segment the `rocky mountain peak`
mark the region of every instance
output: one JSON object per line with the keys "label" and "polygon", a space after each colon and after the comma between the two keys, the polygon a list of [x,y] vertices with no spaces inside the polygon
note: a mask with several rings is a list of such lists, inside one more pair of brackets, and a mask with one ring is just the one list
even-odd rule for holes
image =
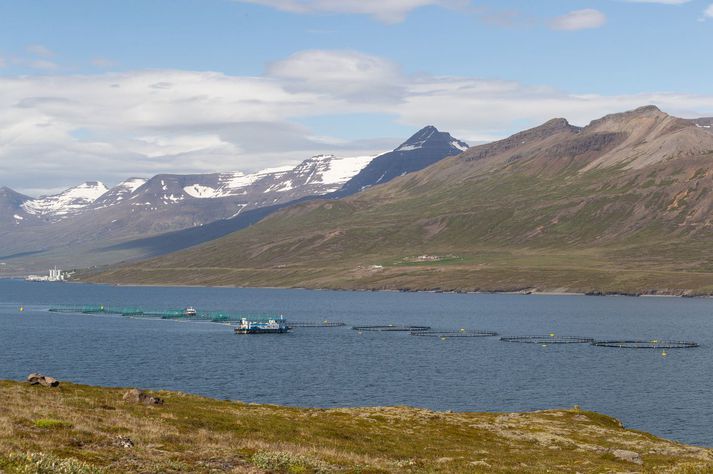
{"label": "rocky mountain peak", "polygon": [[441,132],[434,126],[428,125],[417,132],[393,151],[398,152],[411,151],[423,148],[437,148],[445,146],[453,148],[457,153],[464,151],[468,148],[468,144],[452,137],[448,132]]}
{"label": "rocky mountain peak", "polygon": [[661,122],[667,119],[674,119],[654,105],[648,105],[631,110],[619,113],[610,114],[591,122],[587,127],[589,129],[598,129],[610,131],[627,131],[640,126],[649,126],[657,122]]}

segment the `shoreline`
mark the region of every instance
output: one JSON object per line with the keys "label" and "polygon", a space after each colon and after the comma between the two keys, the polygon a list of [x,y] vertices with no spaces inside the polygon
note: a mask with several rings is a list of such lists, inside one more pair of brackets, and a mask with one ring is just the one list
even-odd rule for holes
{"label": "shoreline", "polygon": [[[244,289],[289,290],[325,291],[344,292],[374,292],[417,293],[467,294],[478,295],[490,294],[495,295],[550,296],[613,296],[657,298],[713,298],[713,294],[687,294],[688,290],[682,290],[675,293],[657,292],[645,292],[607,291],[603,292],[595,290],[586,292],[557,290],[547,291],[539,291],[535,289],[513,290],[476,291],[452,289],[417,289],[403,288],[395,289],[373,288],[345,288],[290,286],[252,286],[230,285],[201,285],[170,283],[122,283],[100,282],[73,279],[60,282],[32,282],[36,283],[60,283],[94,285],[121,287],[193,288]],[[21,277],[0,277],[0,281],[4,280],[17,281],[26,281]]]}
{"label": "shoreline", "polygon": [[610,291],[606,292],[596,291],[585,292],[579,291],[566,291],[558,290],[548,291],[526,290],[517,291],[505,290],[484,291],[478,290],[474,291],[439,289],[416,289],[402,288],[398,289],[364,288],[341,288],[319,287],[287,286],[252,286],[230,285],[195,285],[167,283],[163,284],[151,283],[116,283],[75,280],[64,281],[68,283],[122,287],[208,288],[241,289],[292,290],[351,292],[435,293],[449,294],[496,295],[549,296],[611,296],[634,297],[663,298],[712,298],[713,294],[685,294],[686,290],[680,293],[666,293],[662,292],[652,293],[639,293]]}

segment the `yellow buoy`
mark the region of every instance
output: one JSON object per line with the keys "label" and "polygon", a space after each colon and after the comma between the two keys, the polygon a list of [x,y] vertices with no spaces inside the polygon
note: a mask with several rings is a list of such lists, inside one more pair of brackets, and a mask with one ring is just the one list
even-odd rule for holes
{"label": "yellow buoy", "polygon": [[555,334],[554,333],[550,333],[549,336],[551,337],[555,337]]}
{"label": "yellow buoy", "polygon": [[666,357],[667,356],[667,352],[665,351],[664,351],[661,353],[662,357]]}
{"label": "yellow buoy", "polygon": [[441,337],[441,340],[445,340],[448,338],[444,337]]}
{"label": "yellow buoy", "polygon": [[24,312],[24,307],[22,306],[20,306],[19,309],[20,312]]}
{"label": "yellow buoy", "polygon": [[465,332],[465,330],[466,329],[462,328],[461,327],[460,332]]}

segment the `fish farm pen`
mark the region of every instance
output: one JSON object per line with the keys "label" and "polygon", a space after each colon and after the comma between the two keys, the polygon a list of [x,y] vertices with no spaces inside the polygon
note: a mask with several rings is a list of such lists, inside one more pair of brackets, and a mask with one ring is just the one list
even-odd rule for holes
{"label": "fish farm pen", "polygon": [[[213,310],[214,311],[199,311],[190,306],[182,309],[150,309],[132,306],[113,306],[98,304],[62,304],[49,307],[49,312],[60,313],[114,315],[135,318],[213,322],[237,325],[235,332],[245,334],[279,332],[286,332],[295,328],[334,328],[347,326],[345,322],[328,320],[318,321],[288,321],[282,315]],[[584,344],[600,347],[627,349],[688,349],[700,347],[697,342],[659,339],[643,340],[632,339],[612,340],[597,340],[588,337],[570,336],[561,336],[554,333],[543,335],[503,336],[500,341],[514,343],[535,344],[544,346],[558,344]],[[413,336],[439,338],[443,340],[451,338],[477,338],[498,336],[498,332],[470,329],[433,329],[429,326],[419,325],[386,324],[351,326],[357,332],[381,332],[408,333]],[[280,327],[276,328],[267,325],[276,325]]]}
{"label": "fish farm pen", "polygon": [[316,322],[312,321],[291,321],[288,323],[291,328],[320,328],[343,327],[347,324],[343,322],[327,321]]}
{"label": "fish farm pen", "polygon": [[682,349],[695,348],[699,347],[699,344],[691,341],[679,341],[651,340],[647,341],[643,340],[613,340],[609,341],[596,341],[591,344],[600,347],[620,348],[631,349]]}
{"label": "fish farm pen", "polygon": [[389,325],[380,325],[358,326],[353,326],[352,329],[358,331],[387,332],[411,332],[426,331],[432,328],[428,326],[418,326],[396,325],[391,324]]}
{"label": "fish farm pen", "polygon": [[410,334],[413,336],[428,337],[439,337],[443,338],[458,337],[464,338],[471,337],[490,337],[497,336],[498,333],[490,331],[471,330],[461,329],[456,331],[452,330],[437,331],[433,330],[412,331]]}
{"label": "fish farm pen", "polygon": [[66,313],[119,315],[130,317],[168,319],[217,322],[238,322],[243,319],[260,320],[274,318],[280,318],[281,316],[272,314],[217,311],[196,311],[195,314],[188,314],[186,309],[148,309],[136,307],[116,307],[101,305],[57,305],[49,308],[49,312]]}
{"label": "fish farm pen", "polygon": [[558,336],[554,334],[547,335],[514,336],[502,337],[499,339],[504,342],[539,344],[590,344],[596,341],[592,338],[570,336]]}

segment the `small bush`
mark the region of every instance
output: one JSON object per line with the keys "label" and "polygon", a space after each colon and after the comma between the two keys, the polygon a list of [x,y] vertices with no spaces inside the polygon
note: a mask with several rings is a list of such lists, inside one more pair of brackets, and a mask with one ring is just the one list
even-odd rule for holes
{"label": "small bush", "polygon": [[38,419],[33,422],[37,428],[50,429],[56,429],[71,428],[72,424],[64,421],[50,418],[41,418],[43,419]]}
{"label": "small bush", "polygon": [[24,474],[104,474],[103,470],[91,465],[72,458],[63,459],[50,454],[40,453],[27,453],[25,454],[16,454],[9,457],[9,464],[5,466],[8,470],[7,473]]}

